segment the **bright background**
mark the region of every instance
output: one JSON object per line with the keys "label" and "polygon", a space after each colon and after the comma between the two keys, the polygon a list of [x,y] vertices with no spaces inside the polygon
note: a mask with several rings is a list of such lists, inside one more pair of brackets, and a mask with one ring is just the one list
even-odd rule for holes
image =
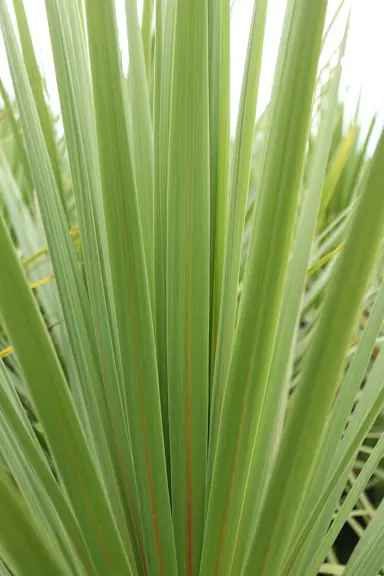
{"label": "bright background", "polygon": [[[349,118],[353,117],[361,93],[359,117],[362,127],[362,138],[367,130],[374,113],[380,117],[376,127],[376,139],[384,120],[384,0],[347,0],[343,9],[334,26],[326,44],[322,58],[323,65],[338,46],[343,33],[349,7],[352,7],[349,39],[344,63],[342,84],[340,97],[344,100],[347,114]],[[250,24],[254,0],[232,0],[231,23],[231,131],[234,136]],[[59,105],[47,23],[44,8],[44,0],[25,0],[25,4],[37,55],[46,79],[51,105],[55,112],[59,112]],[[269,0],[269,6],[258,108],[259,115],[268,102],[272,85],[274,68],[284,14],[286,0]],[[125,27],[124,0],[116,0],[119,28],[121,38],[123,63],[127,64],[126,34]],[[0,38],[0,74],[8,89],[12,92],[11,83],[2,38]],[[328,23],[339,6],[340,0],[329,0]],[[141,14],[142,0],[138,0],[139,10]]]}

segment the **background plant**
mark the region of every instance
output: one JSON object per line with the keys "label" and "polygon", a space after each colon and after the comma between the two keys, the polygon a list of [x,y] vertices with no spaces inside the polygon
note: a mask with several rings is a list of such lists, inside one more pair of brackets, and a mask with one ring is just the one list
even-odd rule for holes
{"label": "background plant", "polygon": [[[372,156],[366,155],[374,122],[363,142],[356,119],[346,128],[338,92],[348,26],[326,83],[318,81],[318,63],[325,37],[326,0],[288,0],[271,101],[256,124],[255,117],[268,1],[258,0],[254,6],[236,135],[231,145],[229,131],[229,1],[221,0],[146,0],[140,29],[136,0],[126,0],[129,64],[127,76],[121,68],[113,0],[45,0],[65,134],[61,139],[45,97],[45,87],[37,64],[22,0],[14,0],[19,42],[5,0],[0,0],[0,18],[16,99],[14,103],[1,83],[0,236],[1,253],[0,474],[0,573],[30,574],[297,575],[335,574],[376,576],[384,565],[384,510],[381,498],[384,446],[382,418],[384,358],[381,347],[384,300],[381,259],[384,227],[384,135],[380,137]],[[352,527],[360,541],[344,560],[334,543],[344,526]]]}

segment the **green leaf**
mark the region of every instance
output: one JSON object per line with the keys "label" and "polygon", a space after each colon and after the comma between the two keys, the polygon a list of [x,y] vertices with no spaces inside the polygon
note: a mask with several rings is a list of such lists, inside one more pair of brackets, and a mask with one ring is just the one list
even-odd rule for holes
{"label": "green leaf", "polygon": [[[218,434],[222,413],[223,398],[234,339],[237,304],[237,295],[243,232],[250,177],[255,121],[266,18],[267,0],[256,1],[254,7],[242,88],[236,135],[230,190],[224,254],[224,265],[222,273],[221,298],[219,305],[217,301],[213,304],[215,312],[214,321],[218,313],[217,308],[220,304],[218,331],[216,344],[215,325],[212,327],[214,371],[212,397],[210,436],[210,448],[208,478],[210,484]],[[224,200],[219,196],[210,208],[219,209]],[[217,195],[217,191],[213,190],[212,194]],[[214,299],[218,297],[215,292]]]}
{"label": "green leaf", "polygon": [[[318,455],[316,465],[316,473],[312,480],[302,512],[302,522],[307,516],[307,511],[312,509],[324,484],[337,463],[335,452],[335,447],[342,436],[370,359],[372,351],[384,317],[384,285],[382,285],[371,312],[370,317],[363,334],[358,348],[348,368],[327,424],[323,442]],[[319,538],[329,524],[330,518],[345,483],[341,482],[342,486],[336,493],[324,512],[318,518],[316,528],[312,532],[309,540],[301,555],[301,564],[304,571],[317,551]],[[360,402],[364,400],[370,389],[372,380],[380,369],[381,360],[377,359],[378,363],[370,373],[369,380],[361,398]],[[371,397],[375,398],[378,392],[375,388]],[[352,422],[358,422],[354,416]]]}
{"label": "green leaf", "polygon": [[342,173],[347,161],[352,148],[356,140],[357,132],[356,126],[352,125],[348,132],[348,133],[340,145],[332,161],[326,181],[324,185],[324,188],[319,217],[318,227],[321,227],[327,207],[331,200]]}
{"label": "green leaf", "polygon": [[57,186],[26,73],[14,33],[4,1],[0,0],[1,20],[5,43],[28,152],[34,177],[41,212],[66,325],[77,370],[81,380],[74,379],[72,388],[74,399],[92,451],[96,458],[96,465],[103,470],[103,477],[112,506],[116,512],[121,508],[121,502],[108,448],[106,435],[107,427],[99,424],[108,418],[102,378],[102,368],[97,356],[95,333],[92,322],[90,305],[73,246],[68,234],[64,211]]}
{"label": "green leaf", "polygon": [[0,471],[0,497],[2,504],[0,510],[0,522],[2,526],[7,524],[7,530],[0,533],[0,553],[19,576],[29,576],[33,574],[49,573],[53,576],[63,576],[70,573],[54,558],[51,550],[45,545],[36,526],[23,508],[14,488],[12,488],[3,471]]}
{"label": "green leaf", "polygon": [[[379,143],[364,192],[356,209],[346,242],[330,282],[311,346],[297,389],[268,493],[255,540],[258,549],[254,546],[247,565],[265,571],[279,568],[284,548],[281,542],[288,544],[286,535],[297,520],[308,484],[308,477],[312,470],[322,438],[327,416],[332,405],[345,354],[359,307],[384,231],[384,204],[380,189],[384,163],[384,133]],[[338,298],[343,286],[343,299]]]}
{"label": "green leaf", "polygon": [[[270,120],[253,232],[243,287],[235,340],[229,366],[228,377],[224,393],[223,406],[209,498],[201,572],[226,574],[230,571],[246,486],[251,466],[252,447],[258,428],[273,350],[283,292],[284,280],[296,218],[302,172],[311,113],[311,107],[326,4],[321,0],[310,5],[305,0],[288,4],[270,111]],[[304,51],[307,55],[305,62],[301,59]]]}
{"label": "green leaf", "polygon": [[36,58],[23,1],[24,0],[13,0],[13,4],[15,11],[19,33],[23,57],[30,84],[44,137],[60,194],[62,205],[66,209],[63,184],[61,176],[60,166],[58,152],[56,144],[55,129],[51,112],[45,100],[42,78]]}
{"label": "green leaf", "polygon": [[384,501],[382,501],[377,511],[353,552],[351,557],[342,576],[375,576],[382,568],[384,564]]}
{"label": "green leaf", "polygon": [[[276,565],[277,538],[284,542],[284,530],[288,531],[297,520],[303,504],[310,476],[321,444],[329,413],[333,403],[345,355],[367,281],[380,245],[384,229],[384,202],[380,191],[383,167],[384,149],[384,132],[376,151],[364,192],[360,199],[351,223],[346,243],[328,287],[326,297],[296,393],[295,400],[289,415],[283,440],[259,526],[263,526],[263,533],[258,533],[258,552],[268,548],[269,554],[263,569]],[[268,512],[269,518],[275,509],[278,520],[283,513],[288,523],[273,524],[269,520],[269,534],[264,523]],[[338,298],[343,285],[343,299]],[[276,497],[282,490],[284,484],[284,492],[281,497]],[[248,563],[256,553],[255,546]]]}
{"label": "green leaf", "polygon": [[308,190],[306,190],[286,278],[282,305],[278,328],[258,434],[255,440],[252,455],[252,466],[244,498],[241,521],[232,573],[237,574],[240,568],[235,564],[242,562],[245,556],[247,538],[254,533],[262,505],[263,499],[270,476],[279,443],[281,438],[288,398],[288,385],[290,381],[295,340],[292,336],[297,333],[302,298],[307,272],[309,259],[321,198],[335,119],[335,106],[337,102],[341,72],[341,64],[347,35],[346,31],[337,67],[330,82],[327,94],[329,106],[319,129],[314,151],[314,158],[309,177]]}
{"label": "green leaf", "polygon": [[[282,574],[289,574],[296,562],[300,560],[300,552],[306,543],[308,537],[319,519],[323,520],[322,514],[328,515],[324,522],[323,535],[332,518],[333,512],[337,504],[349,473],[355,461],[359,449],[381,411],[384,405],[384,388],[382,380],[382,374],[384,363],[384,354],[382,350],[375,364],[375,369],[371,371],[369,379],[358,404],[351,417],[349,425],[334,456],[326,482],[323,484],[321,494],[317,494],[316,500],[308,511],[303,526],[291,546],[282,570]],[[315,552],[318,548],[318,538],[316,538]],[[313,555],[308,558],[311,561]]]}
{"label": "green leaf", "polygon": [[[211,358],[210,375],[212,381],[214,370],[223,276],[224,254],[228,205],[230,138],[230,11],[229,0],[208,0],[208,9],[209,105],[210,157],[210,304],[210,354]],[[257,84],[257,75],[253,82]]]}
{"label": "green leaf", "polygon": [[[15,350],[19,363],[37,412],[47,435],[50,448],[70,501],[99,574],[104,574],[111,569],[132,572],[129,565],[99,474],[94,464],[70,396],[67,384],[48,333],[45,327],[32,294],[29,289],[22,269],[5,228],[4,219],[0,216],[0,240],[2,247],[2,267],[4,278],[0,285],[0,314]],[[4,4],[0,3],[2,17]]]}
{"label": "green leaf", "polygon": [[[348,25],[340,46],[320,69],[328,0],[288,0],[270,103],[255,121],[268,0],[255,0],[235,140],[230,139],[230,0],[125,0],[125,22],[116,22],[116,0],[45,0],[61,114],[53,118],[28,27],[24,0],[15,0],[20,45],[7,9],[8,0],[0,0],[0,19],[16,100],[5,96],[0,119],[0,242],[1,248],[0,333],[0,496],[8,497],[5,475],[16,486],[0,529],[0,574],[41,574],[169,576],[313,576],[317,573],[341,574],[345,570],[331,547],[347,522],[361,540],[349,564],[351,572],[377,573],[381,557],[382,534],[370,490],[382,481],[383,440],[373,448],[382,428],[384,351],[383,342],[384,133],[377,144],[371,142],[375,119],[363,141],[358,110],[352,123],[343,102],[338,102],[338,88]],[[122,66],[121,24],[128,34],[128,76]],[[33,529],[36,546],[23,554],[23,539]],[[343,17],[338,7],[329,29]],[[12,498],[20,504],[12,515]]]}
{"label": "green leaf", "polygon": [[29,422],[19,399],[9,379],[2,361],[0,361],[0,404],[2,409],[0,413],[0,434],[2,450],[2,455],[32,514],[44,528],[46,542],[50,537],[56,558],[60,553],[62,558],[66,558],[73,573],[77,575],[84,574],[81,565],[88,570],[92,563],[85,542],[73,513],[62,493],[51,470]]}
{"label": "green leaf", "polygon": [[142,27],[142,43],[144,55],[145,67],[147,77],[148,87],[149,89],[151,85],[152,52],[152,28],[153,8],[154,4],[153,0],[144,0],[143,4]]}
{"label": "green leaf", "polygon": [[0,558],[0,575],[3,576],[11,576],[10,572],[8,570],[2,560]]}
{"label": "green leaf", "polygon": [[[130,116],[131,120],[131,134],[130,143],[136,187],[139,203],[140,215],[146,260],[146,265],[152,305],[154,297],[154,267],[153,254],[154,250],[153,239],[154,235],[153,186],[153,136],[151,118],[149,95],[146,77],[146,61],[139,27],[136,0],[125,0],[128,41],[129,63],[128,77]],[[146,0],[144,4],[144,15],[147,10],[152,10],[153,6],[149,6],[150,2]],[[151,32],[151,18],[149,24]]]}
{"label": "green leaf", "polygon": [[122,81],[119,59],[114,5],[111,1],[98,0],[91,5],[87,2],[86,13],[96,119],[98,148],[108,247],[118,335],[133,460],[138,492],[140,525],[142,529],[148,572],[173,575],[176,570],[175,551],[166,473],[153,326],[150,302],[150,291],[145,262],[143,236],[140,219],[138,198],[126,125]]}
{"label": "green leaf", "polygon": [[29,162],[28,158],[20,131],[19,126],[16,120],[10,100],[7,92],[3,83],[0,78],[0,94],[3,101],[6,109],[9,115],[12,131],[15,140],[19,151],[20,156],[24,171],[24,174],[27,180],[30,191],[33,189],[33,179]]}
{"label": "green leaf", "polygon": [[[90,73],[83,31],[76,0],[54,1],[46,2],[48,21],[51,35],[55,65],[58,72],[58,85],[73,181],[81,233],[82,247],[94,328],[102,372],[99,376],[102,399],[98,403],[103,415],[104,429],[112,459],[118,471],[120,485],[124,486],[123,495],[130,511],[130,520],[135,526],[136,537],[138,542],[141,538],[137,524],[137,492],[126,420],[125,395],[121,379],[121,369],[119,352],[117,347],[113,313],[113,296],[108,285],[109,270],[105,233],[94,113],[89,104],[92,99]],[[121,503],[117,499],[115,511],[119,514],[121,528],[125,525]],[[110,467],[110,457],[102,459]],[[75,41],[71,38],[75,30]]]}
{"label": "green leaf", "polygon": [[170,122],[175,25],[176,11],[176,0],[159,0],[156,4],[155,74],[154,113],[154,244],[155,288],[155,313],[154,317],[158,371],[163,427],[168,473],[168,484],[171,485],[170,462],[168,404],[167,344],[167,320],[166,297],[167,223],[168,181],[168,168],[170,129]]}
{"label": "green leaf", "polygon": [[[361,471],[355,483],[345,499],[342,505],[338,511],[326,536],[320,548],[316,554],[307,573],[315,576],[317,573],[318,566],[324,558],[331,547],[341,529],[347,520],[350,513],[361,495],[374,471],[379,464],[384,455],[384,435],[378,442],[368,460]],[[350,562],[353,562],[352,557]]]}
{"label": "green leaf", "polygon": [[209,360],[209,123],[207,0],[178,0],[177,6],[169,152],[167,235],[167,334],[169,414],[172,491],[172,512],[179,572],[190,575],[198,574],[203,538],[208,427]]}

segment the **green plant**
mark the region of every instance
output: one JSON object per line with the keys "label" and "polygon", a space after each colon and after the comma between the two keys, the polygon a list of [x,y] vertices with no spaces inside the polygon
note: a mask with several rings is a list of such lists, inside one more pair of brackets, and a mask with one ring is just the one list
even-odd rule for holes
{"label": "green plant", "polygon": [[[347,31],[340,47],[338,60],[323,91],[328,105],[321,108],[318,130],[309,134],[327,0],[289,0],[271,100],[258,129],[263,131],[255,195],[249,194],[256,107],[268,0],[255,2],[231,171],[229,124],[229,2],[225,0],[157,0],[155,10],[155,51],[152,59],[151,0],[145,0],[142,34],[139,27],[136,0],[126,0],[129,59],[128,76],[121,69],[113,0],[46,0],[69,166],[59,149],[33,50],[22,0],[14,0],[21,50],[4,0],[0,0],[0,17],[24,139],[20,138],[18,116],[3,88],[13,146],[2,153],[0,183],[2,191],[0,313],[6,361],[0,363],[0,424],[2,467],[0,474],[0,574],[112,574],[305,576],[320,573],[375,576],[384,565],[383,503],[375,512],[364,491],[384,455],[384,437],[373,428],[384,405],[383,349],[374,357],[384,313],[384,290],[379,263],[384,229],[384,134],[371,157],[347,140],[337,130],[339,81]],[[345,568],[337,562],[331,545],[359,501],[372,516]],[[81,241],[74,246],[68,227],[78,224]],[[363,311],[370,313],[365,329],[356,323]],[[37,282],[35,295],[27,283],[54,276],[52,282]]]}

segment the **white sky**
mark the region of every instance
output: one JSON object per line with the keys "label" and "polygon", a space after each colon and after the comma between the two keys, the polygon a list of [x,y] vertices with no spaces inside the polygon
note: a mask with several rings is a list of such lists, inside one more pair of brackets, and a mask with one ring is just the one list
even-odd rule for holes
{"label": "white sky", "polygon": [[[384,0],[347,0],[346,5],[329,37],[323,56],[324,61],[336,49],[342,36],[348,7],[352,5],[350,33],[344,65],[341,94],[346,104],[347,113],[352,116],[355,110],[359,95],[362,89],[360,119],[364,130],[366,131],[373,115],[378,114],[383,122],[384,116]],[[246,53],[248,36],[254,0],[236,0],[232,9],[231,28],[231,133],[235,132],[236,118],[241,88],[241,82]],[[47,23],[44,8],[44,0],[24,0],[38,58],[46,77],[51,104],[54,110],[58,112],[59,105]],[[269,99],[273,77],[274,66],[277,53],[286,0],[269,0],[269,5],[258,109],[258,114],[262,111]],[[118,13],[118,22],[122,23],[120,30],[123,54],[126,59],[126,45],[124,7],[124,0],[116,0]],[[7,87],[11,90],[11,85],[2,38],[0,38],[0,74]],[[341,0],[329,0],[328,21],[332,18]],[[138,0],[140,12],[142,0]]]}

